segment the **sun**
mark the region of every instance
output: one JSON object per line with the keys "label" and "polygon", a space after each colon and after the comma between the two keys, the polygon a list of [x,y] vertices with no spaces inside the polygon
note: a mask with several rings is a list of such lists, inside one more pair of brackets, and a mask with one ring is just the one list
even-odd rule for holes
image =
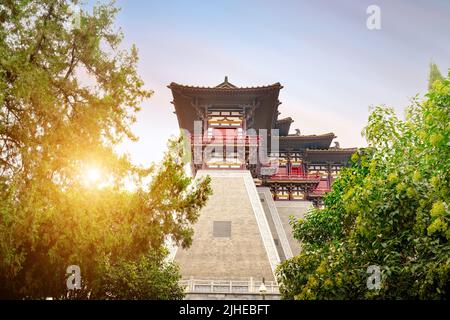
{"label": "sun", "polygon": [[88,168],[86,172],[86,176],[87,180],[91,181],[92,182],[96,182],[100,179],[101,175],[100,169],[93,167],[92,168]]}
{"label": "sun", "polygon": [[86,184],[90,186],[95,186],[99,184],[102,177],[102,172],[99,168],[95,167],[89,167],[87,168],[86,168],[83,174],[83,179],[85,183]]}

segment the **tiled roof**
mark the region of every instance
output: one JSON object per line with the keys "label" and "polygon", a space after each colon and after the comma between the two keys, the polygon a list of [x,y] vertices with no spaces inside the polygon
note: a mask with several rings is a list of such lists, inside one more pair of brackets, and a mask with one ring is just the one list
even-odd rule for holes
{"label": "tiled roof", "polygon": [[228,77],[225,77],[225,81],[214,87],[197,86],[183,85],[173,82],[167,88],[174,89],[180,89],[185,91],[204,92],[226,92],[228,91],[241,92],[264,91],[276,89],[281,89],[282,87],[280,83],[278,82],[271,85],[264,86],[248,87],[238,87],[229,82],[228,81]]}
{"label": "tiled roof", "polygon": [[334,148],[332,147],[328,149],[307,149],[307,152],[315,152],[319,153],[332,152],[343,152],[347,153],[348,152],[352,152],[357,151],[357,148]]}
{"label": "tiled roof", "polygon": [[331,133],[327,133],[318,135],[293,135],[283,136],[279,138],[282,139],[290,139],[294,140],[311,139],[320,139],[327,138],[332,136],[334,138],[336,137],[334,133],[330,132]]}

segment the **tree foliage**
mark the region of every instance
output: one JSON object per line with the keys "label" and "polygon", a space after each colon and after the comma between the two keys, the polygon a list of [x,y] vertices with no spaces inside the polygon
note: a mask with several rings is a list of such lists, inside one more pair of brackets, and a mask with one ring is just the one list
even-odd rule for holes
{"label": "tree foliage", "polygon": [[[310,211],[305,219],[292,222],[295,236],[302,243],[302,251],[298,256],[286,261],[279,267],[278,272],[283,298],[290,299],[443,299],[450,295],[450,211],[449,207],[450,185],[449,177],[450,167],[449,147],[450,129],[449,121],[450,103],[450,78],[436,81],[422,103],[415,99],[406,112],[405,120],[398,119],[392,108],[378,106],[372,110],[367,126],[363,132],[368,142],[368,148],[355,153],[352,158],[352,166],[343,170],[325,199],[325,208]],[[379,266],[381,271],[381,288],[369,289],[367,285],[369,275],[367,271],[370,265]]]}
{"label": "tree foliage", "polygon": [[429,90],[431,90],[432,89],[435,82],[437,81],[441,81],[444,79],[438,67],[435,63],[431,62],[429,68],[428,89]]}
{"label": "tree foliage", "polygon": [[[112,266],[106,263],[104,267],[103,276],[96,282],[95,289],[91,294],[97,299],[141,299],[163,300],[182,299],[184,296],[184,289],[179,285],[180,275],[178,266],[172,263],[164,261],[163,256],[153,253],[142,257],[135,261],[123,260]],[[77,294],[76,290],[71,293]]]}
{"label": "tree foliage", "polygon": [[[210,192],[208,180],[196,181],[186,175],[179,141],[170,142],[169,149],[160,165],[144,168],[134,166],[126,156],[118,156],[113,148],[125,138],[136,140],[130,130],[142,100],[150,96],[136,70],[138,57],[136,48],[120,50],[122,35],[112,27],[117,8],[110,4],[95,6],[93,13],[81,12],[77,18],[69,7],[77,1],[55,0],[14,1],[7,0],[0,3],[0,298],[124,298],[135,299],[180,298],[177,281],[179,276],[176,266],[163,261],[166,255],[165,240],[170,238],[184,247],[191,243],[192,230],[190,226],[196,219]],[[67,292],[66,269],[70,264],[81,267],[82,288],[74,292]],[[86,182],[86,174],[93,166],[102,172],[102,181],[95,183]],[[135,189],[131,191],[126,188],[127,182],[134,181]],[[130,272],[121,282],[118,276]],[[79,25],[71,23],[75,17],[80,21]]]}

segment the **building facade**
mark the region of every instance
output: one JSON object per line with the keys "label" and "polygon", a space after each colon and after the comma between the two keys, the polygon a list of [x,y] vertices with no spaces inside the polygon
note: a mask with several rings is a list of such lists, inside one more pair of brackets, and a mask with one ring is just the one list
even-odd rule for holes
{"label": "building facade", "polygon": [[[174,97],[173,102],[180,126],[190,138],[193,156],[202,159],[191,166],[194,174],[201,169],[246,169],[250,171],[258,186],[268,186],[275,201],[285,201],[308,200],[317,205],[321,204],[324,193],[330,190],[331,185],[342,167],[348,165],[350,157],[357,150],[353,148],[340,148],[339,143],[331,144],[336,137],[333,132],[317,135],[301,135],[297,128],[295,134],[290,134],[290,128],[293,121],[291,117],[279,119],[278,106],[282,103],[277,99],[282,86],[278,83],[268,86],[239,88],[231,84],[226,77],[224,82],[215,87],[202,87],[186,86],[173,83],[169,85]],[[259,158],[259,149],[262,143],[267,143],[268,161],[251,162],[249,158]],[[277,130],[278,142],[276,152],[271,143]],[[260,134],[262,130],[267,130],[267,136]],[[207,147],[213,150],[205,156]]]}
{"label": "building facade", "polygon": [[312,207],[322,204],[323,198],[341,169],[349,163],[349,159],[356,149],[342,149],[337,142],[331,147],[332,140],[336,138],[333,133],[317,135],[301,135],[298,128],[294,134],[290,134],[291,118],[279,118],[279,93],[282,87],[279,83],[267,86],[253,87],[237,87],[229,82],[226,76],[224,82],[214,87],[197,87],[171,83],[168,87],[172,90],[173,103],[180,127],[190,143],[192,173],[197,176],[210,175],[213,193],[206,206],[201,210],[199,220],[194,226],[194,236],[192,245],[189,249],[173,248],[171,257],[178,263],[190,297],[225,298],[239,297],[258,298],[258,289],[263,281],[274,299],[278,296],[275,269],[280,262],[299,253],[302,248],[293,237],[289,217],[300,218]]}

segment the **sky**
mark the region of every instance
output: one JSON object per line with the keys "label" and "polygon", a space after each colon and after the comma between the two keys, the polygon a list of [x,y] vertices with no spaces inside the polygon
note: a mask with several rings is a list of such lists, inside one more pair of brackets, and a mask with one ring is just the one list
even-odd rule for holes
{"label": "sky", "polygon": [[[189,85],[214,86],[221,83],[227,75],[230,82],[238,86],[258,86],[280,82],[284,87],[280,93],[280,117],[293,117],[291,131],[298,127],[302,134],[318,134],[334,132],[341,147],[360,147],[366,144],[361,132],[367,121],[370,106],[383,104],[394,107],[401,116],[413,95],[426,93],[429,62],[434,61],[445,75],[450,65],[450,0],[346,0],[286,1],[250,0],[168,1],[118,0],[116,4],[121,8],[115,23],[124,33],[124,49],[135,43],[139,51],[138,71],[148,89],[154,90],[154,95],[143,103],[132,131],[139,137],[138,143],[125,142],[118,151],[129,153],[135,163],[146,166],[161,159],[168,139],[178,134],[178,125],[168,84],[172,82]],[[381,30],[368,30],[366,23],[369,15],[365,12],[370,4],[380,7]]]}

